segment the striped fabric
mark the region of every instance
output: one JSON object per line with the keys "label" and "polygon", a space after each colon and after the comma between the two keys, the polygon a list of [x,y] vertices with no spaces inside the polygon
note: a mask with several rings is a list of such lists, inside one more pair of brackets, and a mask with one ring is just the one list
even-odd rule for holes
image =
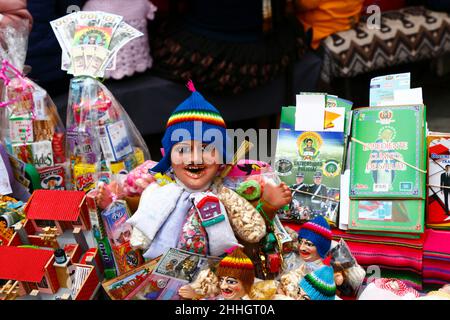
{"label": "striped fabric", "polygon": [[336,240],[343,238],[347,243],[351,251],[358,263],[368,271],[366,277],[374,276],[373,267],[369,268],[371,266],[375,266],[379,267],[381,277],[398,279],[403,281],[409,286],[417,290],[422,290],[422,280],[423,258],[422,252],[425,238],[423,235],[420,239],[403,239],[388,237],[380,237],[369,235],[363,235],[351,234],[338,230],[333,230],[333,238]]}
{"label": "striped fabric", "polygon": [[302,227],[303,229],[307,229],[312,231],[322,236],[327,239],[332,240],[332,234],[330,229],[328,228],[326,228],[316,223],[314,223],[310,221],[310,222],[303,224]]}
{"label": "striped fabric", "polygon": [[423,258],[424,259],[423,266],[424,285],[427,290],[430,289],[438,288],[445,284],[450,283],[450,231],[441,231],[429,229],[426,232],[427,237],[424,245]]}
{"label": "striped fabric", "polygon": [[182,110],[184,111],[175,112],[171,115],[167,123],[167,128],[175,124],[190,121],[197,121],[226,128],[225,122],[219,113],[217,113],[207,110]]}

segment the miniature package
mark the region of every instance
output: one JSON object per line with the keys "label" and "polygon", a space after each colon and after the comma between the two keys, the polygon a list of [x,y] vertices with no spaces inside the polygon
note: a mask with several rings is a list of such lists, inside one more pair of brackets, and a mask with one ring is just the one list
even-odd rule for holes
{"label": "miniature package", "polygon": [[160,258],[155,258],[157,259],[153,259],[139,267],[108,281],[101,283],[105,291],[112,300],[127,300],[129,295],[138,287],[142,284],[144,280],[148,278],[152,273],[158,263]]}
{"label": "miniature package", "polygon": [[101,180],[109,184],[112,175],[129,172],[149,158],[149,152],[140,134],[125,111],[106,88],[95,79],[85,77],[72,79],[71,84],[67,120],[67,149],[72,171],[72,185],[74,189],[87,191],[95,187],[95,181]]}
{"label": "miniature package", "polygon": [[114,202],[106,209],[102,213],[102,218],[109,242],[111,246],[119,275],[136,268],[143,264],[144,260],[140,251],[138,250],[132,249],[130,242],[132,227],[130,224],[126,223],[126,221],[130,216],[128,208],[124,201],[119,200]]}
{"label": "miniature package", "polygon": [[68,183],[72,189],[88,191],[95,188],[97,180],[109,183],[113,175],[121,173],[127,173],[151,157],[142,137],[121,105],[115,99],[108,89],[96,79],[104,76],[105,70],[110,69],[117,52],[127,43],[143,34],[124,22],[122,16],[96,11],[89,12],[79,11],[50,22],[63,51],[62,64],[62,69],[75,76],[71,81],[70,86],[67,117],[67,157],[70,162],[70,179]]}
{"label": "miniature package", "polygon": [[0,196],[0,246],[6,246],[12,238],[14,234],[14,225],[19,222],[25,219],[25,214],[23,213],[24,203],[13,198],[6,196]]}
{"label": "miniature package", "polygon": [[180,300],[181,298],[178,293],[179,288],[198,279],[201,275],[202,271],[207,270],[208,267],[218,263],[220,259],[216,257],[204,256],[178,249],[171,248],[163,255],[154,269],[151,275],[144,280],[141,285],[126,298],[133,300]]}

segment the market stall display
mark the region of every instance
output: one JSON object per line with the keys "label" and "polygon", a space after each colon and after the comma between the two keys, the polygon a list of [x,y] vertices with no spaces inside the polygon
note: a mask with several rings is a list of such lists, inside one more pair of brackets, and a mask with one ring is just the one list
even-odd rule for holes
{"label": "market stall display", "polygon": [[50,96],[22,72],[26,39],[20,30],[2,29],[0,48],[2,85],[0,107],[0,281],[0,300],[26,299],[97,300],[102,289],[111,300],[387,300],[448,299],[450,270],[448,189],[450,185],[450,146],[448,133],[427,131],[426,109],[420,88],[411,89],[410,73],[376,77],[370,82],[370,107],[354,108],[352,102],[327,93],[303,92],[297,95],[296,106],[282,107],[273,164],[248,158],[249,150],[256,145],[246,141],[234,152],[225,121],[218,109],[196,90],[192,80],[186,84],[190,95],[176,107],[168,119],[162,142],[162,160],[152,161],[146,144],[123,107],[99,79],[114,70],[118,51],[143,34],[126,23],[122,16],[98,11],[80,11],[52,21],[51,25],[62,48],[62,69],[74,76],[70,83],[66,129]]}

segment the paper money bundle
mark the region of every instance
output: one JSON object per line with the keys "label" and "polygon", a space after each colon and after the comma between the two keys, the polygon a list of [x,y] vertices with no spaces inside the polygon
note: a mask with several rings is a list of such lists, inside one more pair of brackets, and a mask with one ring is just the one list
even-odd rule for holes
{"label": "paper money bundle", "polygon": [[98,11],[78,11],[50,22],[63,52],[62,57],[62,69],[75,76],[90,76],[96,78],[104,78],[105,70],[115,70],[116,57],[119,50],[132,40],[144,34],[124,22],[122,16]]}
{"label": "paper money bundle", "polygon": [[115,57],[119,50],[130,41],[143,34],[123,21],[123,17],[113,14],[95,11],[79,11],[50,22],[62,48],[62,69],[75,76],[71,81],[70,86],[67,114],[66,155],[70,163],[70,178],[68,182],[71,189],[88,191],[95,188],[98,181],[109,183],[119,175],[127,173],[150,158],[147,146],[123,107],[97,78],[103,77],[106,69],[114,66]]}

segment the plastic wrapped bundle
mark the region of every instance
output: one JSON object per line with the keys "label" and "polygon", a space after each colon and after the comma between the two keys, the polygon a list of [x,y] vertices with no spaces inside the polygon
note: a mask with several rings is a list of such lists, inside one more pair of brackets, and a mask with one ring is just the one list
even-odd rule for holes
{"label": "plastic wrapped bundle", "polygon": [[65,162],[65,128],[59,116],[55,105],[47,92],[25,76],[7,60],[3,60],[0,75],[5,85],[2,97],[2,103],[5,108],[0,108],[1,138],[8,151],[8,153],[24,163],[32,166],[35,170],[33,179],[39,180],[37,184],[33,184],[34,188],[55,189],[64,189],[66,177]]}
{"label": "plastic wrapped bundle", "polygon": [[74,189],[87,191],[95,187],[95,181],[102,181],[109,183],[112,175],[127,173],[143,163],[151,157],[142,137],[124,109],[115,99],[106,87],[98,81],[89,77],[77,77],[71,80],[67,118],[67,150],[71,168],[72,185]]}

